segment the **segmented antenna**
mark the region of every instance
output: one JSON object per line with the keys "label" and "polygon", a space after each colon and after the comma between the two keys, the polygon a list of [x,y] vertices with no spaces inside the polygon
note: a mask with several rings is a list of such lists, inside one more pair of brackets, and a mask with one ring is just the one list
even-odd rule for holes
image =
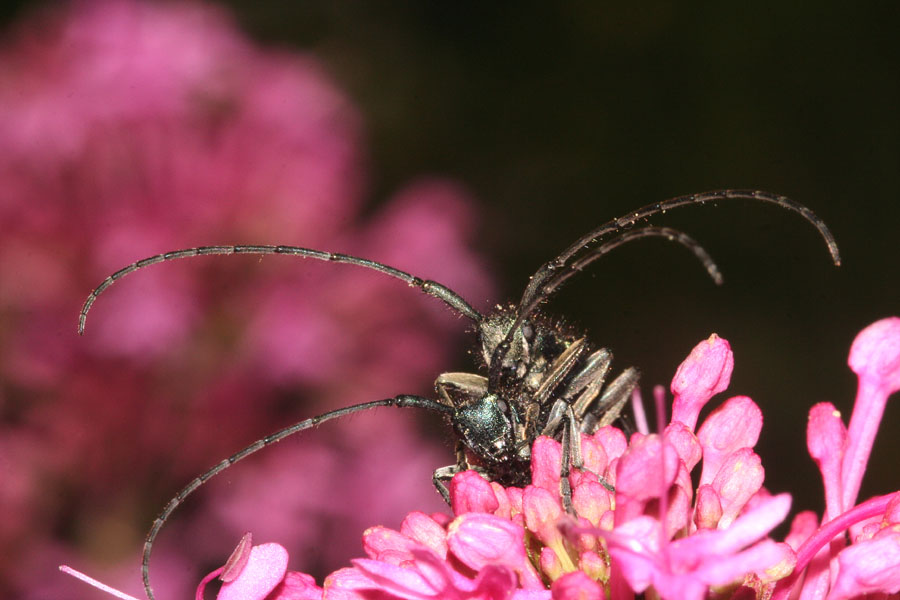
{"label": "segmented antenna", "polygon": [[723,281],[721,273],[712,258],[701,245],[688,235],[676,229],[665,227],[648,226],[621,234],[598,247],[592,248],[587,255],[566,265],[536,290],[530,302],[523,307],[520,303],[515,320],[504,338],[495,349],[491,357],[489,379],[489,389],[494,390],[499,389],[503,371],[501,366],[511,346],[513,337],[527,317],[531,314],[569,279],[574,276],[591,263],[617,248],[631,241],[652,237],[661,237],[667,240],[679,243],[691,251],[702,264],[716,285],[721,285]]}
{"label": "segmented antenna", "polygon": [[142,557],[142,578],[145,592],[149,600],[155,600],[150,582],[149,563],[154,542],[158,534],[173,512],[186,498],[207,481],[238,462],[255,453],[292,435],[319,425],[327,421],[374,408],[390,406],[419,408],[452,414],[454,408],[427,398],[411,395],[399,395],[391,398],[367,402],[335,410],[301,421],[260,439],[217,464],[201,475],[195,478],[173,497],[154,521],[145,540]]}
{"label": "segmented antenna", "polygon": [[[500,366],[510,349],[513,337],[523,321],[564,281],[574,274],[571,261],[577,254],[588,253],[583,259],[575,261],[576,266],[583,260],[587,260],[582,267],[607,252],[601,250],[608,244],[614,242],[617,238],[600,246],[596,247],[607,235],[635,225],[639,221],[660,213],[687,206],[728,199],[745,199],[771,203],[799,214],[816,228],[824,240],[835,265],[840,267],[841,259],[836,240],[825,223],[809,208],[784,196],[757,190],[719,190],[677,197],[645,206],[595,228],[575,241],[553,260],[543,264],[531,278],[518,305],[517,318],[505,337],[496,347],[491,358],[491,371],[490,382],[492,386],[499,384],[502,370]],[[559,273],[564,273],[559,284],[554,284]]]}
{"label": "segmented antenna", "polygon": [[677,197],[645,206],[604,224],[596,228],[579,238],[554,259],[542,265],[532,277],[519,304],[520,308],[527,304],[542,285],[557,271],[565,267],[576,254],[588,250],[609,234],[631,226],[656,214],[687,206],[722,200],[739,199],[754,200],[771,203],[799,214],[816,228],[824,240],[835,265],[839,266],[841,262],[838,246],[827,225],[807,207],[784,196],[756,190],[719,190]]}
{"label": "segmented antenna", "polygon": [[97,298],[114,283],[129,274],[151,265],[172,260],[198,256],[243,254],[256,255],[282,254],[353,265],[373,270],[405,282],[410,286],[418,288],[424,293],[439,299],[459,314],[468,318],[477,323],[484,317],[458,294],[449,288],[435,281],[422,279],[400,270],[372,260],[353,256],[293,246],[277,245],[225,245],[223,246],[204,246],[167,252],[139,260],[111,274],[89,294],[80,312],[78,322],[78,332],[80,336],[84,332],[87,315]]}
{"label": "segmented antenna", "polygon": [[[717,265],[707,251],[695,240],[687,234],[675,228],[648,226],[636,230],[627,232],[596,248],[592,248],[587,255],[567,265],[563,270],[556,273],[553,278],[544,284],[532,302],[536,306],[545,301],[563,285],[566,281],[580,272],[590,264],[612,250],[628,242],[647,237],[662,237],[670,241],[679,243],[691,251],[702,264],[710,277],[716,285],[722,285],[723,277]],[[529,313],[534,309],[529,309],[525,311]]]}

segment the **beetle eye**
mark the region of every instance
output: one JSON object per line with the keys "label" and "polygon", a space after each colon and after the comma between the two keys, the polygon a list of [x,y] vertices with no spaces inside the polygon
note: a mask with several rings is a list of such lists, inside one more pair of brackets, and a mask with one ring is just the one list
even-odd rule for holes
{"label": "beetle eye", "polygon": [[497,407],[501,412],[505,413],[508,411],[508,407],[507,403],[503,400],[499,398],[496,402]]}

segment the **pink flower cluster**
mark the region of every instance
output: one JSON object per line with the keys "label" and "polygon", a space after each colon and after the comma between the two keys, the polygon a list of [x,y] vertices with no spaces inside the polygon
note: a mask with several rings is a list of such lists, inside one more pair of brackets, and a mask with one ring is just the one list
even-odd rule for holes
{"label": "pink flower cluster", "polygon": [[[859,391],[848,430],[832,405],[820,404],[811,409],[808,433],[810,452],[822,470],[828,507],[822,519],[807,511],[796,516],[786,542],[775,542],[768,535],[790,512],[789,494],[770,495],[763,486],[764,472],[759,456],[752,451],[762,427],[762,412],[751,399],[740,395],[724,401],[695,429],[700,409],[728,384],[734,360],[728,343],[715,335],[698,345],[678,370],[672,384],[674,415],[662,434],[634,433],[629,441],[617,428],[607,427],[582,438],[585,467],[570,474],[574,515],[567,514],[559,497],[560,443],[540,437],[533,447],[532,484],[523,489],[501,487],[471,471],[458,474],[451,483],[453,517],[411,512],[398,531],[374,526],[363,535],[367,557],[329,576],[321,589],[306,575],[287,571],[287,554],[277,543],[252,547],[246,540],[229,562],[218,599],[275,600],[499,599],[617,600],[643,593],[663,599],[742,598],[806,599],[900,598],[900,492],[855,503],[859,485],[887,397],[900,388],[900,317],[877,322],[859,334],[853,345],[849,363],[859,377]],[[702,462],[696,490],[690,473]],[[199,600],[206,585],[221,569],[203,581],[196,592]],[[615,485],[614,494],[599,482],[598,476]]]}
{"label": "pink flower cluster", "polygon": [[[137,259],[182,247],[237,243],[286,243],[362,255],[446,283],[476,303],[491,295],[483,267],[468,245],[475,218],[466,192],[450,181],[432,178],[412,182],[365,218],[360,215],[368,182],[363,129],[358,111],[312,56],[260,48],[244,37],[221,9],[197,3],[86,0],[48,5],[43,12],[25,19],[0,39],[0,459],[0,597],[58,597],[46,570],[61,561],[87,560],[119,582],[135,559],[121,550],[135,547],[167,498],[204,469],[244,445],[294,421],[352,403],[426,390],[465,334],[465,325],[444,307],[391,279],[357,268],[284,257],[211,257],[153,266],[112,287],[96,304],[83,339],[74,334],[78,311],[89,291],[109,273]],[[369,514],[363,517],[354,503],[378,476],[393,478],[389,488],[418,505],[441,505],[432,490],[412,484],[449,458],[442,442],[418,433],[414,414],[380,411],[286,445],[231,473],[229,492],[197,494],[198,509],[160,537],[166,555],[175,558],[161,593],[177,597],[195,586],[194,577],[175,568],[178,563],[211,561],[253,514],[260,536],[284,533],[283,516],[293,514],[290,539],[329,569],[345,562],[368,518],[400,522],[395,496],[367,498]],[[285,495],[261,511],[258,481],[292,483],[299,463],[307,470],[302,494]],[[324,484],[337,469],[346,474],[341,491]],[[415,455],[418,461],[379,468],[398,454]],[[221,532],[222,538],[193,535],[192,530]],[[385,455],[367,451],[378,439]]]}

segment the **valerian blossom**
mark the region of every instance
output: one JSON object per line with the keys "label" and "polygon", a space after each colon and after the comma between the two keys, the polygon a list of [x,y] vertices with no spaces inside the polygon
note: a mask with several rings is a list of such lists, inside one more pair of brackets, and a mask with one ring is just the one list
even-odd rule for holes
{"label": "valerian blossom", "polygon": [[[332,600],[445,599],[476,600],[525,599],[588,600],[633,598],[637,594],[672,600],[697,600],[705,598],[823,599],[900,598],[900,492],[855,502],[886,399],[900,388],[900,317],[880,320],[861,332],[853,344],[848,362],[860,380],[849,428],[831,404],[818,404],[809,412],[808,439],[809,452],[822,471],[827,502],[821,518],[808,510],[797,514],[785,541],[773,541],[770,533],[790,512],[790,495],[769,493],[763,486],[764,470],[754,448],[763,423],[760,407],[743,395],[721,402],[697,429],[699,410],[728,385],[734,359],[728,343],[715,335],[700,343],[680,367],[672,383],[673,417],[661,434],[635,433],[630,438],[613,426],[581,437],[585,467],[570,474],[574,514],[567,514],[559,495],[560,443],[542,436],[533,447],[532,484],[522,489],[490,483],[473,471],[456,474],[450,485],[452,516],[411,512],[398,530],[373,526],[362,536],[366,557],[328,576],[320,588],[308,575],[287,571],[287,552],[276,543],[251,546],[247,537],[225,567],[212,573],[197,587],[198,600],[212,577],[223,576],[219,600]],[[601,477],[615,486],[615,493],[599,482]]]}
{"label": "valerian blossom", "polygon": [[[476,226],[471,200],[460,186],[435,176],[412,181],[363,216],[369,181],[364,126],[358,110],[317,59],[306,53],[260,47],[239,32],[223,9],[198,3],[83,0],[47,4],[0,37],[0,481],[0,598],[61,598],[60,582],[45,573],[61,561],[87,560],[117,583],[132,573],[124,548],[136,548],[166,499],[199,472],[241,447],[293,421],[348,404],[427,389],[466,331],[450,311],[394,280],[352,267],[281,257],[211,257],[150,267],[111,288],[94,306],[83,339],[75,334],[78,311],[89,291],[113,270],[149,255],[195,245],[283,243],[357,254],[448,283],[474,302],[490,296],[484,269],[467,243]],[[415,415],[383,410],[285,446],[232,474],[229,493],[199,494],[177,526],[161,537],[160,595],[181,597],[196,584],[179,564],[218,561],[221,547],[256,514],[255,532],[308,550],[305,565],[315,559],[329,571],[344,563],[369,519],[398,520],[397,496],[437,511],[441,502],[429,488],[411,485],[443,459],[444,447],[415,429]],[[374,476],[393,480],[378,497],[366,497],[368,516],[361,515],[354,501],[374,486]],[[278,481],[286,493],[259,506],[258,481]],[[290,494],[298,464],[330,486],[302,483],[302,493]],[[389,458],[405,453],[411,460],[386,470],[375,446]],[[346,475],[337,485],[329,475],[338,469]]]}

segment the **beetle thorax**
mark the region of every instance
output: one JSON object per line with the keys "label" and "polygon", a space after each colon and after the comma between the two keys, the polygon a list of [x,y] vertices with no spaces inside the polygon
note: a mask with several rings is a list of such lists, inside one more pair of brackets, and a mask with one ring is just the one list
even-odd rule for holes
{"label": "beetle thorax", "polygon": [[[507,373],[506,381],[514,382],[515,391],[519,393],[532,393],[538,389],[548,366],[556,358],[573,342],[580,337],[572,328],[558,319],[554,319],[541,313],[536,313],[522,323],[521,327],[514,333],[509,350],[503,360],[503,368]],[[497,306],[493,312],[485,317],[484,321],[479,325],[479,332],[482,357],[488,370],[492,368],[493,355],[497,347],[505,338],[516,319],[515,307],[511,306]],[[492,390],[504,396],[513,390]]]}

